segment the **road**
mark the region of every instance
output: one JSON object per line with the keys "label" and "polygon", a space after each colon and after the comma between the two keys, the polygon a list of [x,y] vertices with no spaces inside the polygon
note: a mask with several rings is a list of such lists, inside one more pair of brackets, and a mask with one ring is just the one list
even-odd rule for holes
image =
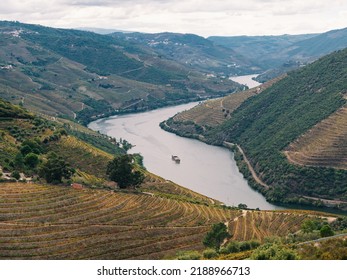
{"label": "road", "polygon": [[226,142],[222,143],[227,147],[236,146],[239,150],[240,152],[243,156],[244,160],[246,163],[252,175],[252,176],[256,182],[262,186],[267,190],[270,189],[270,186],[268,185],[260,179],[250,163],[243,150],[238,144],[236,144],[224,141]]}
{"label": "road", "polygon": [[321,238],[314,240],[304,242],[296,244],[298,245],[302,245],[314,243],[320,242],[328,240],[337,238],[342,237],[347,237],[347,233],[344,233],[340,234],[332,236]]}

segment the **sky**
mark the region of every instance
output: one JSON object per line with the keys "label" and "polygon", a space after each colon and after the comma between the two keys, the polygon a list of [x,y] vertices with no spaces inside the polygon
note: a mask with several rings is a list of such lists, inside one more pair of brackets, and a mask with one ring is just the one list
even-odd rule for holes
{"label": "sky", "polygon": [[164,32],[193,33],[206,37],[215,35],[224,36],[247,35],[269,35],[319,33],[347,27],[347,0],[292,0],[288,1],[278,0],[148,0],[36,0],[0,0],[0,20],[13,20],[28,23],[39,24],[52,27],[71,28],[89,27],[153,33]]}

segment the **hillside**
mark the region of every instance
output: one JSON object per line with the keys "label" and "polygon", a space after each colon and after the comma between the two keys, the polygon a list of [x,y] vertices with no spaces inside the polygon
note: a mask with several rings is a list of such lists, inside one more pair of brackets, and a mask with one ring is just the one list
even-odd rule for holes
{"label": "hillside", "polygon": [[161,125],[162,128],[166,130],[171,131],[182,136],[189,135],[193,135],[197,137],[205,131],[221,124],[226,120],[231,118],[233,112],[247,99],[260,93],[284,77],[283,76],[265,83],[258,87],[236,93],[220,98],[205,101],[200,103],[200,104],[189,110],[181,112],[177,114],[168,120],[164,121]]}
{"label": "hillside", "polygon": [[[323,58],[294,72],[260,93],[253,96],[238,104],[222,124],[215,122],[212,127],[204,126],[203,129],[198,125],[203,116],[193,113],[199,111],[198,107],[177,116],[165,123],[170,127],[173,122],[171,130],[181,135],[196,137],[200,134],[199,138],[213,144],[222,145],[226,142],[237,144],[242,147],[244,154],[239,153],[235,147],[236,157],[240,168],[251,185],[263,193],[268,200],[289,203],[324,205],[347,205],[347,173],[344,167],[346,163],[345,151],[346,133],[344,107],[346,103],[345,95],[347,86],[347,48]],[[257,177],[255,181],[246,163],[245,156]],[[229,99],[237,103],[237,98],[230,95]],[[187,121],[182,118],[191,114]],[[212,114],[208,107],[208,117]],[[292,160],[287,160],[286,155]]]}
{"label": "hillside", "polygon": [[119,39],[124,39],[128,42],[140,44],[149,48],[159,54],[189,67],[211,74],[229,76],[241,75],[247,73],[258,73],[261,69],[256,62],[248,58],[248,55],[240,55],[240,53],[232,48],[228,48],[218,45],[211,41],[197,35],[191,34],[167,33],[150,34],[138,33],[114,33],[112,36]]}
{"label": "hillside", "polygon": [[2,205],[0,212],[1,225],[0,236],[0,259],[158,259],[175,257],[178,251],[193,250],[203,250],[202,239],[209,230],[212,224],[218,222],[229,222],[229,226],[236,240],[250,240],[256,238],[261,240],[270,235],[285,236],[298,230],[302,222],[309,217],[310,213],[242,212],[238,210],[225,210],[209,206],[205,206],[152,196],[144,194],[130,194],[86,189],[82,190],[33,184],[13,183],[3,183],[0,190]]}
{"label": "hillside", "polygon": [[283,52],[294,44],[308,39],[316,37],[319,34],[304,34],[302,35],[291,35],[269,36],[230,36],[232,37],[214,36],[208,37],[208,39],[216,44],[232,49],[236,52],[248,57],[254,61],[258,61],[258,63],[262,66],[262,70],[266,70],[281,66],[285,62],[288,60],[292,60],[287,56],[283,57]]}
{"label": "hillside", "polygon": [[337,199],[346,200],[346,192],[347,172],[329,168],[300,167],[290,164],[283,155],[283,151],[289,144],[316,124],[327,118],[346,103],[343,95],[347,87],[347,49],[323,58],[316,62],[298,71],[289,74],[287,78],[280,81],[261,94],[247,100],[233,113],[231,119],[209,134],[210,141],[217,143],[221,141],[235,142],[240,144],[245,151],[256,171],[264,182],[273,187],[265,193],[268,199],[282,201],[299,201],[294,198],[301,195],[331,199]]}
{"label": "hillside", "polygon": [[321,166],[332,167],[340,169],[347,169],[347,108],[345,106],[336,112],[316,125],[289,145],[285,152],[289,160],[295,164],[315,166]]}
{"label": "hillside", "polygon": [[[227,242],[247,242],[258,245],[267,242],[267,237],[275,236],[285,239],[293,233],[301,231],[302,226],[308,220],[333,225],[336,217],[322,213],[302,211],[259,211],[240,209],[223,206],[219,202],[168,181],[137,167],[146,176],[143,182],[137,189],[131,188],[123,190],[110,183],[106,175],[107,164],[114,156],[124,154],[121,144],[115,139],[104,136],[72,122],[43,115],[39,117],[7,102],[1,100],[0,112],[4,110],[9,117],[0,118],[0,146],[1,150],[0,165],[1,172],[0,185],[0,259],[160,259],[175,258],[192,250],[202,252],[205,248],[202,242],[212,226],[218,223],[226,224],[231,235]],[[52,151],[74,169],[74,174],[69,179],[48,183],[39,170],[51,156]],[[228,254],[229,248],[226,243],[224,258],[232,258]],[[316,237],[303,235],[302,238],[311,239]],[[36,156],[38,161],[29,160]],[[20,172],[17,180],[15,171]],[[243,254],[236,258],[245,258]],[[113,155],[108,152],[111,148]]]}
{"label": "hillside", "polygon": [[89,32],[73,30],[57,29],[34,25],[2,21],[0,25],[0,37],[1,41],[0,56],[0,97],[35,111],[56,116],[62,116],[72,119],[76,118],[84,123],[101,116],[114,114],[116,110],[126,112],[157,108],[167,105],[202,99],[211,96],[221,96],[239,89],[239,85],[223,77],[209,77],[204,73],[184,64],[176,62],[169,58],[155,52],[147,46],[128,42],[124,39]]}
{"label": "hillside", "polygon": [[318,34],[288,35],[274,36],[245,36],[223,37],[214,36],[207,38],[215,43],[232,49],[236,52],[243,56],[247,56],[251,61],[256,61],[265,72],[258,76],[256,80],[263,82],[279,76],[287,72],[300,67],[334,51],[340,50],[347,47],[347,28],[337,30],[332,30],[324,33]]}

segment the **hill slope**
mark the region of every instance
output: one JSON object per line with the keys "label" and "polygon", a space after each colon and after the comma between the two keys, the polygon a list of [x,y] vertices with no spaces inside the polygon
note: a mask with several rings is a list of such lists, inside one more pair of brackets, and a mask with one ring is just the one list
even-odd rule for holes
{"label": "hill slope", "polygon": [[167,105],[180,103],[212,96],[221,96],[239,89],[239,85],[222,77],[207,77],[206,74],[157,53],[147,46],[130,42],[124,39],[82,31],[51,28],[14,22],[0,22],[0,37],[1,41],[0,56],[0,97],[40,112],[72,118],[76,118],[85,123],[97,117],[113,114],[115,110],[132,111],[151,109]]}
{"label": "hill slope", "polygon": [[248,58],[248,55],[240,55],[240,53],[231,48],[227,48],[223,46],[215,44],[211,41],[199,36],[192,34],[167,33],[148,34],[140,33],[114,33],[112,36],[116,38],[120,38],[132,43],[140,44],[149,48],[159,54],[189,67],[200,70],[207,73],[213,73],[217,75],[234,76],[249,73],[256,73],[262,69],[257,66],[257,62]]}
{"label": "hill slope", "polygon": [[233,112],[247,99],[260,93],[285,76],[283,76],[265,83],[260,86],[248,90],[235,93],[221,98],[204,101],[190,110],[184,111],[177,114],[168,120],[162,123],[162,128],[169,130],[178,134],[184,136],[185,132],[189,135],[193,134],[198,135],[210,128],[218,126],[231,117]]}
{"label": "hill slope", "polygon": [[232,37],[214,36],[208,37],[208,40],[210,40],[216,44],[224,46],[233,50],[245,56],[245,55],[254,61],[258,61],[262,68],[262,70],[267,70],[276,67],[280,66],[288,60],[292,60],[288,56],[284,56],[283,51],[290,47],[294,44],[298,42],[303,41],[307,39],[316,37],[319,34],[305,34],[303,35],[292,35],[270,36],[230,36]]}
{"label": "hill slope", "polygon": [[292,143],[289,146],[286,150],[286,154],[289,160],[294,163],[302,165],[322,166],[338,168],[347,170],[347,108],[345,106],[336,112],[316,125],[311,129]]}
{"label": "hill slope", "polygon": [[221,143],[221,141],[236,142],[243,147],[253,166],[262,179],[273,188],[266,192],[267,199],[283,201],[290,201],[289,197],[300,195],[315,196],[325,198],[346,199],[347,189],[347,172],[326,168],[300,167],[290,164],[284,156],[283,151],[289,144],[316,124],[331,115],[346,103],[344,96],[347,86],[347,49],[330,55],[300,70],[289,74],[287,78],[280,81],[262,93],[247,100],[233,113],[231,119],[227,121],[209,134],[209,139],[214,143]]}
{"label": "hill slope", "polygon": [[[162,124],[162,127],[181,135],[198,138],[213,144],[223,145],[225,142],[239,144],[244,152],[235,150],[240,169],[249,180],[250,184],[263,193],[268,200],[281,202],[292,203],[330,204],[335,205],[339,204],[344,208],[347,203],[347,171],[335,169],[340,168],[344,169],[346,162],[345,152],[346,132],[345,106],[346,102],[345,95],[347,87],[347,49],[340,51],[327,56],[301,69],[291,73],[284,78],[258,94],[238,93],[213,102],[217,104],[214,108],[207,103],[180,114]],[[222,113],[220,103],[227,104],[226,100],[235,105],[235,109],[230,109],[229,114],[226,118],[214,121],[212,117],[216,112]],[[257,176],[254,181],[252,174],[248,170],[250,166]],[[211,121],[200,122],[208,115]],[[246,156],[248,160],[242,161]],[[287,160],[286,155],[292,160]]]}
{"label": "hill slope", "polygon": [[246,36],[224,37],[209,37],[208,39],[216,43],[232,49],[241,55],[249,57],[252,61],[256,61],[265,72],[260,75],[257,80],[262,81],[266,81],[311,62],[334,51],[340,50],[347,47],[347,28],[338,30],[334,30],[320,34],[289,35],[273,36]]}
{"label": "hill slope", "polygon": [[229,222],[229,227],[234,236],[234,240],[250,240],[256,238],[260,240],[272,235],[285,236],[298,230],[302,222],[313,213],[277,212],[242,212],[238,210],[229,210],[183,202],[141,194],[114,193],[100,190],[77,190],[61,187],[57,187],[33,184],[9,183],[2,183],[0,191],[0,196],[2,200],[2,206],[0,210],[1,227],[0,232],[0,259],[158,259],[174,257],[178,251],[187,250],[203,250],[202,240],[212,225],[217,222]]}
{"label": "hill slope", "polygon": [[[152,259],[175,258],[180,251],[191,250],[203,251],[204,247],[202,241],[215,223],[225,223],[232,236],[229,240],[245,240],[258,239],[261,243],[269,236],[285,237],[290,234],[298,231],[307,219],[327,222],[325,214],[301,211],[262,211],[242,210],[223,206],[217,201],[199,194],[156,176],[144,170],[145,180],[138,189],[129,189],[122,191],[110,185],[105,175],[106,164],[114,157],[107,152],[110,148],[109,144],[114,144],[114,154],[125,153],[116,146],[114,140],[64,120],[44,119],[28,113],[23,109],[0,100],[8,117],[0,118],[0,167],[1,171],[0,188],[0,259]],[[77,170],[75,174],[70,180],[64,180],[58,184],[46,184],[35,166],[30,166],[25,155],[29,150],[38,155],[40,165],[44,162],[48,153],[53,151]],[[22,182],[15,180],[13,174],[16,170],[25,173],[20,175]],[[93,146],[96,142],[100,149]]]}

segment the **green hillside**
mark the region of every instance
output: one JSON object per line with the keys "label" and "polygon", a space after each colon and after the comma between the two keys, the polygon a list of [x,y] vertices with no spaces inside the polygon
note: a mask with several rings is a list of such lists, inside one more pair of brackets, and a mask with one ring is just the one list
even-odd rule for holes
{"label": "green hillside", "polygon": [[[138,188],[120,189],[106,177],[107,163],[115,156],[124,153],[115,140],[97,133],[70,121],[45,116],[39,117],[0,99],[0,113],[7,116],[0,119],[0,225],[0,259],[172,259],[205,258],[241,259],[258,254],[263,246],[279,246],[292,247],[301,242],[318,238],[320,229],[324,227],[333,228],[338,233],[343,232],[345,219],[322,213],[303,211],[261,211],[240,209],[223,206],[219,202],[192,191],[148,172],[137,166],[145,176],[144,180]],[[214,248],[211,257],[206,254],[212,250],[203,242],[215,224],[222,224],[229,234],[226,242],[217,253]],[[54,160],[51,171],[66,167],[72,176],[58,181],[48,181],[48,177],[40,170],[49,171],[47,164],[50,160]],[[313,228],[306,234],[305,223],[314,224]],[[330,257],[334,259],[340,259],[343,251]],[[299,253],[306,253],[305,258],[310,258],[309,248]],[[274,236],[279,239],[272,244],[268,240]],[[300,257],[296,252],[290,249],[296,259]],[[114,147],[112,156],[110,144]]]}
{"label": "green hillside", "polygon": [[192,34],[166,33],[147,34],[141,33],[115,33],[111,35],[115,38],[124,39],[133,44],[140,44],[163,56],[185,65],[193,69],[197,69],[201,71],[218,75],[232,76],[258,72],[262,69],[255,60],[250,59],[248,54],[243,53],[242,56],[236,49],[226,47],[216,44],[212,41],[197,35]]}
{"label": "green hillside", "polygon": [[96,118],[114,114],[116,110],[122,112],[133,112],[161,107],[216,96],[222,96],[240,89],[239,85],[221,76],[209,77],[204,73],[184,64],[173,60],[152,50],[147,46],[139,43],[129,42],[124,39],[82,31],[50,28],[41,26],[2,21],[0,25],[0,97],[7,100],[38,112],[78,120],[84,124]]}
{"label": "green hillside", "polygon": [[314,37],[318,34],[305,34],[303,35],[291,35],[269,36],[230,36],[232,37],[214,36],[208,37],[208,40],[210,40],[216,44],[232,49],[242,55],[247,55],[251,60],[256,61],[262,66],[262,70],[266,70],[271,69],[275,67],[281,66],[286,60],[290,60],[287,55],[284,55],[283,52],[285,49],[289,48],[296,43]]}
{"label": "green hillside", "polygon": [[0,100],[0,118],[31,118],[34,116],[32,115],[22,108],[18,106],[13,106],[12,104],[1,99]]}
{"label": "green hillside", "polygon": [[260,94],[247,99],[238,109],[233,112],[230,119],[208,133],[207,138],[210,143],[221,144],[225,141],[239,144],[244,150],[260,179],[271,187],[267,190],[258,185],[258,187],[270,201],[306,203],[304,196],[315,198],[321,198],[347,201],[347,171],[331,168],[299,166],[289,163],[284,154],[284,150],[292,142],[322,120],[327,118],[346,103],[345,95],[347,87],[347,49],[327,56],[308,66],[291,73],[285,78]]}

